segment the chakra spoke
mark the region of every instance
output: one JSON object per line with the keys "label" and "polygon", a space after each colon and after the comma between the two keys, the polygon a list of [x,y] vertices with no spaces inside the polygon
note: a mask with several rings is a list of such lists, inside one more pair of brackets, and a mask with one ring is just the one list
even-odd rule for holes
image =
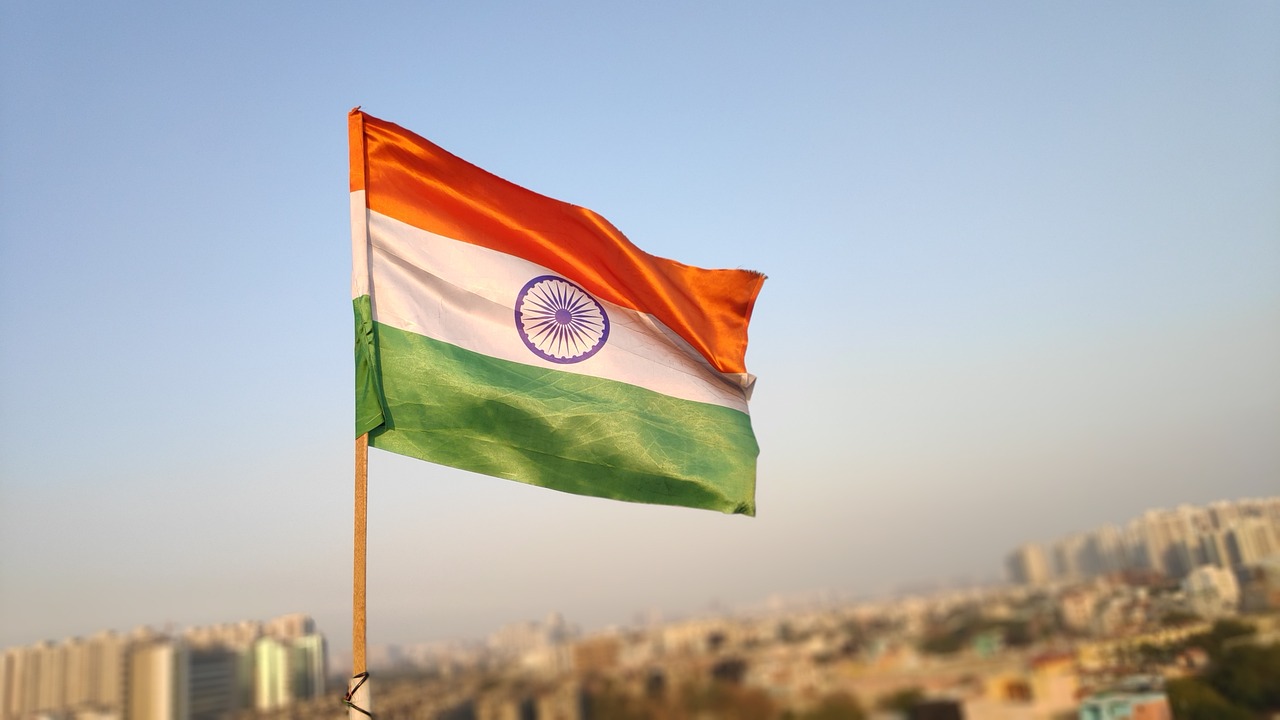
{"label": "chakra spoke", "polygon": [[516,298],[516,329],[526,347],[538,357],[556,363],[575,363],[588,359],[601,349],[608,339],[610,323],[603,306],[582,288],[563,278],[552,276],[541,276],[529,281]]}

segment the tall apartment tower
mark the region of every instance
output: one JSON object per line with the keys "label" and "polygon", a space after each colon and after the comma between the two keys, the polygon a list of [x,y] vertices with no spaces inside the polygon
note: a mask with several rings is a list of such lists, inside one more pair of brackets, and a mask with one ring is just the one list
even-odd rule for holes
{"label": "tall apartment tower", "polygon": [[1255,565],[1269,558],[1280,555],[1280,542],[1273,527],[1265,520],[1253,518],[1236,522],[1227,533],[1228,546],[1236,558],[1239,565],[1246,566]]}
{"label": "tall apartment tower", "polygon": [[237,676],[239,656],[235,650],[227,647],[214,646],[202,648],[191,648],[188,653],[189,664],[188,675],[188,704],[190,720],[225,720],[233,716],[238,709]]}
{"label": "tall apartment tower", "polygon": [[126,715],[129,720],[189,720],[188,651],[184,644],[166,637],[150,637],[136,639],[129,652]]}
{"label": "tall apartment tower", "polygon": [[113,630],[95,634],[88,640],[89,648],[89,669],[92,707],[107,711],[122,710],[125,688],[126,658],[127,640]]}
{"label": "tall apartment tower", "polygon": [[1086,538],[1082,535],[1074,535],[1060,539],[1052,545],[1052,575],[1057,579],[1067,581],[1076,581],[1085,577],[1086,547]]}
{"label": "tall apartment tower", "polygon": [[65,709],[66,683],[66,655],[64,647],[45,640],[34,647],[34,660],[38,667],[38,677],[36,687],[36,711],[42,713],[54,713]]}
{"label": "tall apartment tower", "polygon": [[292,642],[291,667],[291,686],[293,700],[304,700],[322,697],[325,691],[325,682],[327,675],[327,647],[323,635],[312,633],[296,639]]}
{"label": "tall apartment tower", "polygon": [[1232,568],[1237,562],[1230,550],[1228,538],[1229,530],[1214,530],[1199,535],[1199,542],[1200,554],[1205,564],[1211,565],[1226,569]]}
{"label": "tall apartment tower", "polygon": [[253,646],[254,709],[260,712],[272,711],[283,707],[290,702],[289,649],[286,641],[270,636],[263,636]]}
{"label": "tall apartment tower", "polygon": [[34,707],[28,707],[26,703],[26,687],[28,671],[26,656],[27,648],[8,648],[0,658],[0,720],[14,720],[34,711]]}
{"label": "tall apartment tower", "polygon": [[299,700],[311,699],[323,696],[327,672],[326,645],[323,636],[313,632],[299,637],[287,638],[264,636],[255,643],[253,649],[253,707],[260,712],[276,710]]}
{"label": "tall apartment tower", "polygon": [[1222,501],[1220,501],[1209,504],[1207,512],[1214,530],[1222,531],[1228,528],[1240,517],[1237,505],[1234,503]]}
{"label": "tall apartment tower", "polygon": [[63,642],[65,685],[65,690],[63,700],[63,707],[69,710],[87,707],[90,700],[90,683],[88,675],[89,655],[89,644],[81,638],[75,637]]}
{"label": "tall apartment tower", "polygon": [[1021,546],[1008,556],[1006,563],[1009,579],[1017,584],[1036,586],[1047,584],[1051,578],[1049,561],[1043,547],[1039,544],[1029,543]]}
{"label": "tall apartment tower", "polygon": [[1121,531],[1113,526],[1104,526],[1087,534],[1083,554],[1082,568],[1086,576],[1092,577],[1117,572],[1125,568],[1127,564],[1126,552]]}
{"label": "tall apartment tower", "polygon": [[1147,568],[1175,578],[1182,578],[1194,567],[1195,559],[1191,554],[1192,547],[1198,548],[1196,526],[1201,524],[1197,510],[1184,506],[1173,510],[1157,510],[1147,511],[1136,522],[1143,551],[1142,564]]}

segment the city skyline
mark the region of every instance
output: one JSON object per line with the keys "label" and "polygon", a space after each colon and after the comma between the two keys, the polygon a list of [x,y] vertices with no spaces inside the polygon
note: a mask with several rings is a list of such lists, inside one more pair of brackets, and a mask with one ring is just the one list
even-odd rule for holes
{"label": "city skyline", "polygon": [[760,445],[755,519],[577,497],[374,452],[370,455],[369,642],[481,636],[489,629],[556,610],[591,629],[656,609],[675,615],[805,593],[882,594],[905,584],[998,577],[1011,547],[1124,520],[1151,508],[1275,494],[1280,468],[1280,72],[1280,8],[1271,2],[1172,8],[1156,3],[961,7],[942,4],[572,7],[386,5],[370,16],[337,4],[171,6],[149,0],[124,7],[45,3],[0,8],[0,334],[0,646],[170,621],[185,626],[306,610],[342,649],[350,633],[352,374],[346,112],[358,104],[521,186],[600,212],[645,251],[705,267],[740,266],[768,274],[751,323],[752,422]]}
{"label": "city skyline", "polygon": [[1008,578],[1017,584],[1039,586],[1052,582],[1075,583],[1097,577],[1130,571],[1151,572],[1179,581],[1198,568],[1207,565],[1229,570],[1252,566],[1263,560],[1280,555],[1280,496],[1215,501],[1203,506],[1179,505],[1173,508],[1151,508],[1119,525],[1107,525],[1079,530],[1050,542],[1030,539],[1008,554],[1006,565]]}
{"label": "city skyline", "polygon": [[[683,609],[645,608],[629,614],[621,610],[612,618],[589,626],[587,632],[597,632],[611,628],[639,627],[656,623],[747,613],[771,612],[806,607],[864,602],[875,603],[915,598],[1006,584],[1039,585],[1051,580],[1059,584],[1079,583],[1123,569],[1122,564],[1097,572],[1086,572],[1064,576],[1055,569],[1053,556],[1045,554],[1045,576],[1036,582],[1026,582],[1010,574],[1009,561],[1018,551],[1031,546],[1049,547],[1045,541],[1029,540],[1005,558],[1003,570],[997,558],[992,561],[994,572],[984,577],[965,578],[951,577],[915,578],[876,593],[849,589],[817,588],[799,589],[790,593],[779,592],[744,603],[725,605],[717,603],[691,606]],[[0,650],[52,643],[70,643],[107,634],[119,637],[156,633],[168,636],[191,638],[203,642],[232,635],[241,626],[224,620],[183,625],[169,621],[150,621],[127,629],[115,626],[56,636],[45,636],[16,643],[0,644]],[[397,647],[459,642],[466,643],[481,642],[497,633],[536,623],[536,616],[501,618],[493,625],[468,635],[394,638],[370,644],[371,664],[376,666],[378,654]],[[1220,499],[1198,506],[1178,505],[1172,511],[1188,510],[1208,514],[1217,506],[1265,505],[1274,510],[1280,503],[1280,496],[1254,498]],[[297,622],[294,618],[306,618],[307,626],[314,628],[315,624],[307,613],[290,612],[262,625],[267,635],[298,634],[293,630],[281,631],[272,623]],[[1154,507],[1116,524],[1133,526],[1151,516],[1167,513],[1170,508]],[[1058,540],[1071,540],[1115,528],[1115,524],[1096,528],[1080,529]],[[1280,557],[1280,542],[1276,542],[1268,554],[1247,558],[1250,564],[1256,560]],[[333,646],[338,658],[349,658],[349,650],[340,642]],[[545,612],[562,624],[565,620],[557,608],[548,608]],[[583,632],[575,623],[572,630],[576,634]],[[1274,529],[1276,541],[1280,540],[1280,529]],[[1222,564],[1206,558],[1207,564]],[[1280,526],[1274,516],[1271,524]],[[344,674],[335,665],[336,674]]]}
{"label": "city skyline", "polygon": [[294,613],[265,622],[249,620],[160,632],[144,626],[125,634],[106,629],[85,637],[0,649],[0,718],[7,720],[46,715],[141,720],[215,720],[234,716],[245,710],[268,712],[324,696],[329,679],[326,641],[309,616]]}

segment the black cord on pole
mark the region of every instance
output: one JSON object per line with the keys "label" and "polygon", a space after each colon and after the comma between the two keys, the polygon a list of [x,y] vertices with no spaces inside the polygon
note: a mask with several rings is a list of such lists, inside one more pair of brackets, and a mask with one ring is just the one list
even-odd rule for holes
{"label": "black cord on pole", "polygon": [[352,677],[353,680],[358,680],[354,687],[347,691],[343,697],[342,702],[348,709],[353,709],[361,713],[370,718],[375,717],[372,713],[351,703],[355,694],[370,676],[369,672],[366,671]]}

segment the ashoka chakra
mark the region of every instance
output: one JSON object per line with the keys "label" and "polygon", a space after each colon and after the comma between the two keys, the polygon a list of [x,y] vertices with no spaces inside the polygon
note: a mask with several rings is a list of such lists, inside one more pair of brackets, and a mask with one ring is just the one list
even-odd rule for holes
{"label": "ashoka chakra", "polygon": [[609,319],[604,309],[598,301],[577,285],[561,277],[547,275],[533,278],[520,291],[515,304],[515,324],[522,341],[537,356],[555,363],[574,363],[583,361],[595,354],[606,342],[609,332]]}

